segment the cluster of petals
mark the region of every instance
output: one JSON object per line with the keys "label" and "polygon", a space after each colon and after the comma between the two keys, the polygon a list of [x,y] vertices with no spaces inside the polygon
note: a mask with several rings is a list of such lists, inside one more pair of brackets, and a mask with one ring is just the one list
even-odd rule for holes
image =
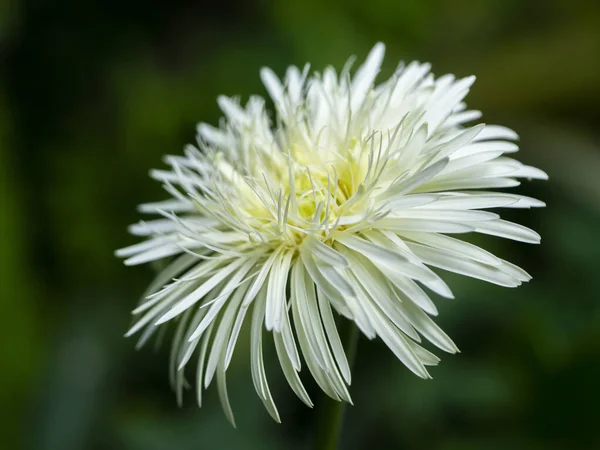
{"label": "cluster of petals", "polygon": [[226,386],[226,372],[239,339],[249,341],[251,371],[255,389],[274,420],[280,419],[266,380],[262,339],[272,340],[283,374],[292,389],[305,404],[313,406],[299,375],[305,367],[321,389],[334,399],[350,402],[351,370],[336,326],[340,320],[351,320],[368,339],[380,338],[405,366],[421,378],[430,378],[427,366],[436,365],[440,359],[422,346],[423,340],[450,354],[458,351],[454,343],[432,319],[438,312],[430,293],[452,299],[451,289],[432,268],[441,269],[507,287],[515,287],[531,278],[522,268],[460,238],[467,233],[481,233],[528,243],[539,243],[539,234],[523,226],[506,221],[487,209],[540,207],[541,201],[497,189],[519,186],[519,179],[545,179],[547,174],[510,157],[518,150],[516,133],[506,127],[471,123],[480,118],[481,112],[467,109],[464,99],[475,77],[456,79],[452,74],[434,78],[427,63],[401,64],[387,81],[375,85],[384,55],[384,45],[376,44],[365,61],[352,75],[352,59],[340,73],[328,67],[321,74],[291,66],[281,81],[269,68],[260,74],[275,109],[270,116],[262,97],[254,96],[243,106],[236,98],[218,97],[224,116],[218,127],[199,124],[197,146],[188,146],[182,156],[166,156],[167,170],[152,170],[151,176],[162,183],[169,199],[140,205],[140,212],[159,216],[130,226],[130,232],[146,240],[116,252],[129,266],[164,259],[166,263],[133,312],[136,320],[127,335],[139,334],[139,345],[172,322],[175,328],[172,344],[171,377],[179,397],[187,384],[183,369],[193,361],[196,365],[194,379],[199,404],[203,390],[215,379],[227,418],[234,421]]}

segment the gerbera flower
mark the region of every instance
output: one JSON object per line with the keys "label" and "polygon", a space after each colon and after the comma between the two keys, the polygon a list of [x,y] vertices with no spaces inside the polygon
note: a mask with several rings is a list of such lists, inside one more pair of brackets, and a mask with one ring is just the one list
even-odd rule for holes
{"label": "gerbera flower", "polygon": [[[457,79],[451,75],[434,78],[427,63],[401,64],[388,80],[375,86],[385,48],[377,43],[362,66],[351,76],[351,59],[339,75],[331,67],[318,74],[290,66],[283,81],[267,68],[260,74],[276,110],[270,117],[262,97],[252,96],[244,107],[237,99],[218,97],[224,116],[218,128],[205,124],[198,125],[198,145],[186,148],[183,156],[166,156],[167,170],[153,170],[151,176],[162,183],[170,199],[139,206],[142,213],[159,214],[162,218],[131,225],[130,232],[147,240],[116,252],[129,266],[169,258],[133,313],[137,320],[127,335],[141,332],[140,346],[157,331],[176,321],[172,350],[171,373],[179,397],[184,386],[184,368],[195,358],[198,401],[215,376],[223,406],[229,419],[234,422],[226,387],[225,375],[238,339],[250,339],[251,372],[256,391],[275,421],[280,419],[267,383],[263,360],[263,339],[273,340],[279,362],[289,385],[304,403],[313,406],[298,374],[305,366],[323,391],[335,399],[349,402],[350,369],[335,322],[351,320],[368,339],[381,338],[399,360],[419,377],[430,378],[426,366],[438,364],[439,358],[421,346],[423,337],[444,352],[456,353],[456,345],[430,318],[438,313],[429,292],[451,298],[451,290],[431,266],[507,287],[515,287],[531,278],[523,269],[455,236],[473,232],[538,244],[540,236],[528,228],[504,220],[486,208],[526,208],[543,206],[543,202],[515,194],[490,191],[519,185],[518,178],[547,178],[545,173],[504,155],[517,152],[516,134],[506,127],[466,124],[481,117],[478,111],[467,110],[464,100],[475,77]],[[249,334],[241,334],[243,322],[250,322]]]}

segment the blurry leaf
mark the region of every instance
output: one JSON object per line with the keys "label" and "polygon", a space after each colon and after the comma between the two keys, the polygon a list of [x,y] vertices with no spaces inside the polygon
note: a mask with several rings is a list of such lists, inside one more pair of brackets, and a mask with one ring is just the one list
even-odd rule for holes
{"label": "blurry leaf", "polygon": [[23,205],[20,194],[22,180],[15,179],[12,158],[10,111],[0,85],[0,235],[2,239],[0,246],[0,315],[2,319],[0,330],[0,361],[2,361],[2,383],[0,383],[0,405],[14,405],[11,413],[1,420],[9,435],[2,438],[4,445],[16,445],[18,429],[15,422],[26,407],[19,399],[29,394],[30,383],[34,377],[43,344],[40,340],[40,322],[34,296],[37,287],[29,266],[29,243],[23,215]]}
{"label": "blurry leaf", "polygon": [[0,48],[3,47],[4,42],[9,39],[11,33],[17,25],[18,15],[22,2],[18,0],[0,0]]}
{"label": "blurry leaf", "polygon": [[69,310],[65,311],[60,329],[52,339],[52,346],[49,350],[50,362],[34,388],[37,395],[32,407],[29,426],[33,431],[27,435],[27,442],[37,450],[76,450],[92,448],[94,440],[103,440],[107,435],[105,413],[110,410],[110,403],[119,399],[115,373],[128,349],[123,341],[121,330],[125,329],[126,315],[118,313],[109,301],[121,299],[101,288],[95,289],[81,293]]}
{"label": "blurry leaf", "polygon": [[568,193],[573,201],[600,212],[600,140],[584,129],[564,123],[541,122],[533,123],[523,120],[519,128],[521,136],[522,161],[534,164],[548,173],[552,184]]}
{"label": "blurry leaf", "polygon": [[576,100],[589,99],[589,95],[600,100],[600,91],[598,83],[600,76],[600,14],[593,14],[589,17],[579,18],[571,23],[552,29],[545,33],[510,38],[496,49],[488,52],[486,59],[473,66],[471,70],[477,74],[478,82],[471,98],[472,104],[482,104],[498,110],[520,110],[563,102],[569,104]]}

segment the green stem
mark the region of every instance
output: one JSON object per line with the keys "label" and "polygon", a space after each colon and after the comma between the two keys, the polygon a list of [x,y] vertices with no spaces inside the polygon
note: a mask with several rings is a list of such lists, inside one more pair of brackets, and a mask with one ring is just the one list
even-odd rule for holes
{"label": "green stem", "polygon": [[[318,410],[316,430],[315,450],[337,450],[340,439],[346,402],[342,401],[336,401],[323,393],[322,398],[318,405]],[[357,344],[359,335],[357,326],[351,321],[341,318],[338,328],[340,336],[350,367],[351,367],[355,358]]]}

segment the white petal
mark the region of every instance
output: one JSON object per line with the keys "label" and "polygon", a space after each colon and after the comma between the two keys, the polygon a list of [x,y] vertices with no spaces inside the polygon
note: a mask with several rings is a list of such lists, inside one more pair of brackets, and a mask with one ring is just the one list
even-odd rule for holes
{"label": "white petal", "polygon": [[289,307],[287,303],[286,303],[283,315],[282,329],[281,334],[283,343],[287,354],[293,367],[296,371],[300,371],[301,367],[300,356],[298,352],[295,339],[292,332],[289,314]]}
{"label": "white petal", "polygon": [[502,270],[506,273],[516,278],[521,281],[526,282],[530,281],[532,278],[526,271],[519,267],[507,261],[502,260]]}
{"label": "white petal", "polygon": [[453,156],[456,158],[463,157],[472,156],[483,153],[500,153],[500,154],[517,152],[519,149],[518,145],[512,142],[502,141],[486,141],[482,142],[475,142],[465,146],[455,152]]}
{"label": "white petal", "polygon": [[225,114],[229,120],[235,124],[244,125],[248,123],[250,118],[247,115],[243,108],[235,101],[225,96],[219,96],[217,100],[219,105],[221,109]]}
{"label": "white petal", "polygon": [[496,159],[502,155],[502,151],[485,151],[459,157],[453,157],[457,154],[455,152],[448,165],[442,173],[445,174],[454,172]]}
{"label": "white petal", "polygon": [[304,80],[300,71],[296,66],[290,66],[286,73],[286,79],[287,93],[291,101],[291,104],[295,106],[300,102],[302,93],[302,88]]}
{"label": "white petal", "polygon": [[143,300],[137,308],[132,311],[132,314],[137,314],[145,310],[144,306],[146,303],[146,298],[155,293],[175,277],[191,266],[194,262],[198,262],[197,258],[188,254],[183,254],[175,259],[167,266],[158,273],[156,277],[148,287],[143,296]]}
{"label": "white petal", "polygon": [[313,407],[313,404],[300,379],[293,365],[285,348],[281,333],[277,332],[273,332],[273,336],[278,357],[285,377],[292,389],[301,400],[309,407]]}
{"label": "white petal", "polygon": [[[178,366],[177,370],[182,370],[187,365],[198,345],[202,339],[197,339],[190,341],[189,339],[193,331],[199,324],[208,310],[205,308],[197,308],[197,309],[187,329],[185,337],[178,356]],[[215,290],[207,297],[211,299],[215,297],[217,291]],[[163,330],[167,328],[159,327]]]}
{"label": "white petal", "polygon": [[275,250],[263,264],[259,273],[252,284],[245,297],[242,304],[242,307],[248,307],[252,302],[255,298],[259,291],[262,287],[269,273],[274,262],[278,258],[279,250]]}
{"label": "white petal", "polygon": [[502,261],[497,257],[481,248],[469,243],[452,237],[439,234],[431,233],[405,232],[402,235],[416,242],[424,244],[428,246],[438,248],[453,253],[458,257],[464,257],[490,265],[495,266],[502,265]]}
{"label": "white petal", "polygon": [[251,370],[254,385],[257,393],[262,400],[265,407],[274,420],[279,423],[280,419],[279,415],[268,386],[264,365],[262,345],[262,326],[264,321],[264,317],[266,304],[266,287],[263,285],[254,302],[251,324],[251,340],[250,344],[251,350]]}
{"label": "white petal", "polygon": [[115,254],[118,257],[126,257],[134,255],[149,250],[160,247],[165,245],[174,243],[178,239],[174,236],[159,236],[128,247],[123,248],[116,251]]}
{"label": "white petal", "polygon": [[175,332],[172,340],[169,361],[169,378],[171,386],[174,388],[176,395],[176,399],[179,406],[182,406],[182,397],[185,380],[182,373],[177,371],[177,358],[180,353],[181,344],[184,343],[183,339],[186,327],[192,311],[186,311],[183,315],[178,318]]}
{"label": "white petal", "polygon": [[[253,258],[248,261],[244,261],[244,263],[230,279],[228,280],[211,305],[206,315],[190,337],[189,340],[197,339],[204,331],[210,323],[214,321],[221,309],[232,295],[233,291],[237,289],[234,299],[238,294],[242,295],[245,293],[245,289],[240,292],[238,288],[243,284],[242,280],[246,275],[255,265],[257,261],[257,258]],[[204,306],[209,305],[206,302]]]}
{"label": "white petal", "polygon": [[339,336],[333,315],[331,310],[331,306],[321,291],[318,291],[318,301],[319,309],[323,323],[328,339],[330,345],[337,364],[346,383],[350,385],[351,379],[351,375],[349,366],[344,349]]}
{"label": "white petal", "polygon": [[459,350],[447,334],[428,317],[417,305],[413,304],[409,298],[403,298],[403,301],[398,305],[405,315],[407,320],[427,339],[439,348],[450,353],[455,353]]}
{"label": "white petal", "polygon": [[200,138],[204,140],[208,143],[217,147],[225,148],[229,144],[231,143],[232,139],[226,134],[223,131],[208,124],[200,123],[197,127],[197,132]]}
{"label": "white petal", "polygon": [[234,428],[236,428],[235,418],[230,404],[229,399],[226,382],[226,371],[222,362],[221,362],[217,371],[217,383],[219,395],[220,400],[225,414],[227,418]]}
{"label": "white petal", "polygon": [[351,234],[340,233],[335,236],[336,240],[345,246],[365,256],[370,259],[385,265],[403,264],[407,262],[407,259],[403,256],[393,251],[375,244],[367,240],[358,237]]}
{"label": "white petal", "polygon": [[392,95],[391,103],[396,104],[404,99],[407,93],[413,89],[423,78],[429,71],[431,69],[431,65],[427,63],[420,64],[419,62],[415,61],[409,64],[401,73]]}
{"label": "white petal", "polygon": [[416,279],[424,283],[434,282],[438,279],[437,275],[428,268],[417,258],[412,254],[406,244],[399,239],[394,240],[389,238],[383,233],[376,231],[369,231],[362,234],[371,242],[382,248],[386,248],[406,259],[407,263],[398,262],[395,264],[388,264],[384,261],[378,261],[372,258],[372,261],[378,268],[386,273],[390,271]]}
{"label": "white petal", "polygon": [[414,207],[418,207],[430,204],[434,202],[440,198],[440,196],[435,194],[414,194],[410,195],[406,195],[395,197],[390,199],[385,202],[386,207],[393,211],[405,209],[409,209]]}
{"label": "white petal", "polygon": [[142,213],[151,213],[156,214],[160,211],[166,211],[176,213],[186,212],[190,212],[194,211],[194,206],[192,201],[184,201],[177,199],[170,199],[160,202],[140,204],[138,207],[138,211]]}
{"label": "white petal", "polygon": [[482,115],[481,111],[473,110],[468,110],[470,111],[465,111],[453,114],[446,120],[444,124],[444,128],[451,127],[459,125],[479,119]]}
{"label": "white petal", "polygon": [[345,256],[335,250],[331,247],[325,244],[311,236],[305,238],[303,245],[307,245],[317,258],[319,258],[329,265],[335,266],[348,267],[349,263]]}
{"label": "white petal", "polygon": [[[340,399],[330,382],[326,374],[326,364],[323,362],[319,362],[318,358],[320,354],[320,350],[315,350],[314,344],[309,343],[311,339],[315,338],[310,324],[310,320],[303,319],[299,309],[303,304],[301,300],[292,302],[292,310],[294,318],[294,323],[300,346],[306,363],[310,372],[321,389],[332,398],[339,400]],[[298,273],[297,267],[302,264],[296,264],[292,271],[293,276]],[[305,275],[301,274],[302,278]]]}
{"label": "white petal", "polygon": [[434,192],[458,190],[478,189],[501,188],[507,188],[521,185],[519,181],[509,178],[491,178],[487,177],[481,178],[465,178],[455,177],[451,179],[437,180],[437,179],[420,187],[416,192]]}
{"label": "white petal", "polygon": [[431,165],[425,169],[417,172],[414,175],[398,184],[393,185],[377,197],[377,201],[384,201],[396,198],[413,191],[429,181],[441,172],[445,168],[448,163],[448,159],[444,158]]}
{"label": "white petal", "polygon": [[469,224],[441,220],[427,219],[392,218],[391,218],[384,218],[374,223],[371,227],[377,229],[395,231],[399,232],[406,231],[419,231],[428,232],[451,233],[466,233],[474,231],[475,227]]}
{"label": "white petal", "polygon": [[238,311],[227,345],[225,355],[226,353],[224,368],[225,371],[229,366],[233,353],[243,322],[248,311],[248,306],[241,306]]}
{"label": "white petal", "polygon": [[[206,371],[204,378],[204,386],[206,389],[209,385],[220,361],[224,360],[223,356],[225,352],[225,346],[229,338],[236,312],[247,289],[247,285],[238,288],[230,299],[218,326],[214,339],[211,345],[211,350],[208,359]],[[192,339],[192,335],[188,340]]]}
{"label": "white petal", "polygon": [[419,359],[423,365],[436,366],[440,362],[440,358],[439,358],[432,353],[424,349],[419,345],[411,341],[407,341],[407,342],[412,350]]}
{"label": "white petal", "polygon": [[159,220],[147,221],[141,221],[138,223],[130,225],[128,228],[129,233],[134,235],[141,236],[150,236],[154,234],[160,234],[172,232],[178,227],[177,223],[169,219],[157,219]]}
{"label": "white petal", "polygon": [[242,258],[233,262],[232,262],[219,270],[206,281],[180,301],[174,306],[156,322],[157,326],[175,317],[200,300],[219,283],[235,271],[245,262]]}
{"label": "white petal", "polygon": [[[196,387],[197,385],[196,393],[198,406],[201,407],[202,403],[202,390],[203,392],[202,383],[204,371],[204,368],[209,341],[211,336],[214,323],[212,323],[206,331],[202,337],[202,341],[199,353],[196,375]],[[183,371],[179,371],[179,373],[183,374]]]}
{"label": "white petal", "polygon": [[522,165],[517,171],[512,173],[511,176],[525,178],[529,179],[533,179],[548,180],[548,176],[547,173],[540,169],[530,166]]}
{"label": "white petal", "polygon": [[416,130],[402,150],[398,159],[398,166],[404,165],[410,168],[417,160],[418,155],[423,151],[428,135],[428,126],[426,122]]}
{"label": "white petal", "polygon": [[286,290],[288,274],[293,253],[289,251],[284,253],[275,259],[269,275],[269,279],[267,291],[265,325],[267,330],[281,331],[282,318],[286,303]]}
{"label": "white petal", "polygon": [[540,243],[541,239],[540,235],[534,231],[521,225],[500,219],[496,220],[479,223],[476,226],[475,231],[480,233],[492,235],[523,242],[530,243]]}
{"label": "white petal", "polygon": [[520,196],[516,196],[519,200],[515,203],[510,205],[511,208],[526,208],[528,209],[534,207],[544,207],[547,205],[542,201],[534,198],[518,195]]}
{"label": "white petal", "polygon": [[260,75],[262,80],[268,92],[275,104],[280,106],[284,104],[283,95],[283,86],[278,78],[271,69],[267,68],[261,68]]}
{"label": "white petal", "polygon": [[453,155],[456,151],[472,141],[476,136],[480,133],[484,126],[482,125],[478,125],[468,129],[459,134],[459,135],[435,148],[430,150],[430,153],[434,154],[438,159],[447,157]]}
{"label": "white petal", "polygon": [[365,62],[357,71],[351,85],[351,107],[352,111],[356,111],[363,103],[368,91],[371,87],[379,71],[385,52],[385,46],[381,43],[377,43],[370,52]]}
{"label": "white petal", "polygon": [[[311,329],[306,328],[305,331],[308,335],[312,334],[324,364],[324,377],[327,381],[325,385],[331,387],[324,390],[333,398],[340,398],[345,400],[351,402],[349,394],[337,367],[332,355],[323,330],[322,319],[319,312],[318,307],[314,284],[310,274],[304,270],[305,266],[299,262],[297,264],[297,295],[298,293],[297,302],[299,307],[306,307],[307,311],[306,314],[310,317],[309,322],[306,327],[310,326]],[[333,395],[329,392],[327,392],[332,390]]]}
{"label": "white petal", "polygon": [[307,283],[305,271],[303,264],[301,260],[297,260],[292,269],[291,274],[292,279],[290,288],[292,299],[292,308],[294,316],[295,325],[300,324],[306,335],[307,344],[317,363],[321,368],[326,369],[326,358],[324,349],[327,347],[320,338],[322,335],[319,321],[317,316],[311,308],[309,304],[314,296],[314,282]]}
{"label": "white petal", "polygon": [[[180,246],[172,244],[165,244],[140,253],[124,261],[124,265],[130,266],[142,264],[182,253],[182,249]],[[186,246],[186,248],[191,249],[199,247],[201,245],[197,244],[196,245]]]}
{"label": "white petal", "polygon": [[414,209],[398,211],[393,214],[394,219],[402,219],[406,218],[411,219],[422,219],[424,220],[431,219],[462,223],[467,222],[476,222],[492,220],[500,218],[497,214],[485,211],[458,210],[444,209]]}
{"label": "white petal", "polygon": [[519,280],[506,274],[496,267],[487,265],[471,260],[458,258],[450,252],[413,243],[408,243],[409,247],[414,251],[416,255],[422,259],[424,263],[453,272],[482,280],[505,287],[515,287],[521,284]]}
{"label": "white petal", "polygon": [[340,272],[333,266],[318,262],[315,263],[318,269],[327,282],[332,286],[344,297],[354,297],[354,292],[352,287],[345,278],[343,274]]}
{"label": "white petal", "polygon": [[518,136],[517,133],[507,127],[495,125],[486,125],[482,132],[478,136],[478,140],[504,139],[509,140],[517,140]]}
{"label": "white petal", "polygon": [[[323,273],[318,267],[312,255],[308,253],[304,247],[300,247],[300,254],[303,264],[314,283],[326,294],[329,299],[338,305],[342,306],[344,302],[344,295],[325,277]],[[340,286],[344,289],[346,286],[340,282]],[[339,280],[335,279],[334,282]]]}
{"label": "white petal", "polygon": [[381,338],[392,351],[400,361],[414,373],[420,377],[426,379],[431,377],[419,359],[413,351],[412,346],[408,344],[408,341],[396,327],[381,315],[382,314],[373,307],[371,312],[377,332]]}
{"label": "white petal", "polygon": [[458,210],[465,209],[480,209],[502,207],[512,207],[519,201],[519,197],[511,194],[492,193],[488,194],[465,194],[456,193],[452,194],[440,196],[438,200],[433,203],[421,206],[424,209],[454,209]]}
{"label": "white petal", "polygon": [[[358,262],[352,269],[358,288],[358,297],[362,304],[369,303],[376,304],[392,323],[408,336],[416,341],[420,341],[420,338],[411,325],[400,312],[398,307],[394,302],[395,297],[391,291],[384,276],[371,265],[366,262]],[[385,287],[385,295],[379,295],[378,292]]]}
{"label": "white petal", "polygon": [[403,276],[394,274],[395,275],[388,276],[389,282],[421,308],[429,314],[434,315],[438,314],[437,308],[426,292],[421,289],[413,280]]}
{"label": "white petal", "polygon": [[[508,208],[522,208],[543,207],[547,205],[544,202],[537,199],[521,195],[504,193],[489,191],[467,192],[462,192],[458,191],[453,193],[453,195],[457,195],[459,198],[468,196],[477,205],[481,202],[483,204],[487,203],[479,198],[498,198],[498,203],[502,197],[506,200],[506,204],[504,205],[495,204],[494,206],[481,206],[485,208],[490,208],[500,206]],[[480,206],[469,207],[469,209],[476,209]],[[448,200],[452,202],[451,198],[448,196]]]}

